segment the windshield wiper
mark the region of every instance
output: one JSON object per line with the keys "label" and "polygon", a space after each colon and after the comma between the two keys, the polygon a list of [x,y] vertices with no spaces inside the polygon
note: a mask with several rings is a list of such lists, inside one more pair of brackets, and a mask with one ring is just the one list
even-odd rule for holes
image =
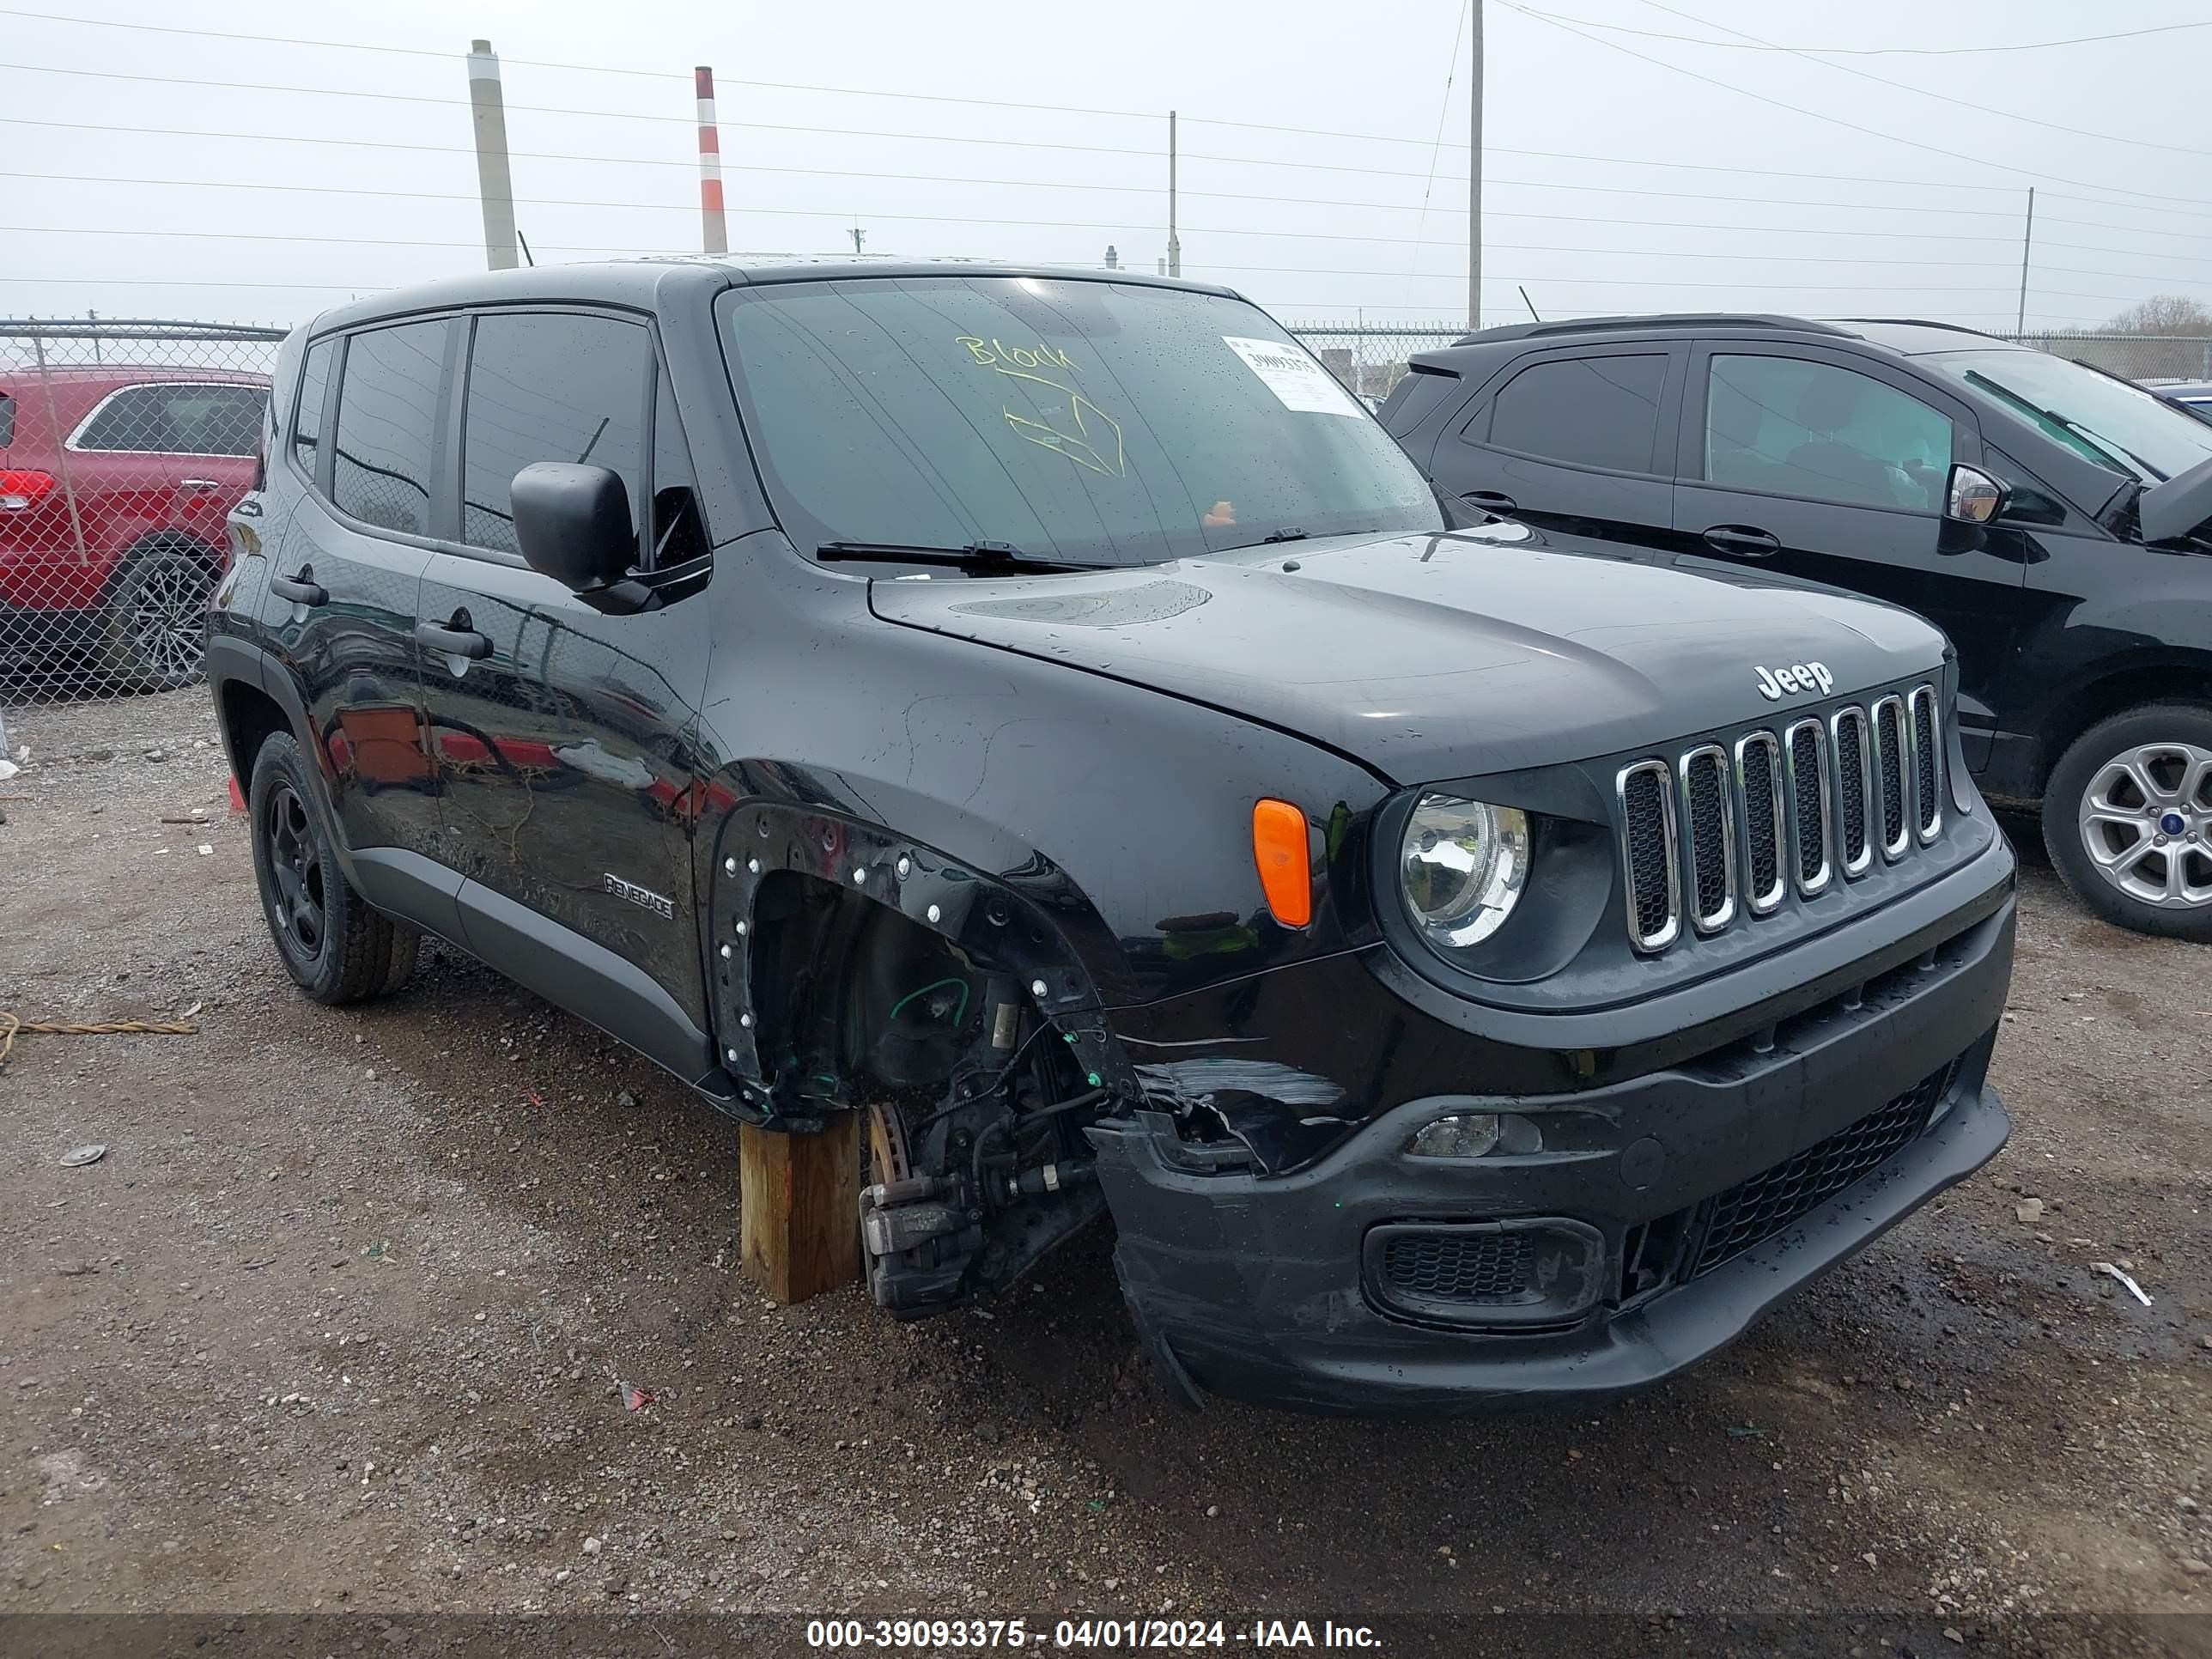
{"label": "windshield wiper", "polygon": [[2167,475],[2119,444],[2056,410],[2046,409],[1977,370],[1969,370],[1964,378],[1989,390],[2025,411],[2069,433],[2094,450],[2114,468],[2142,483],[2145,473],[2162,483]]}
{"label": "windshield wiper", "polygon": [[1094,570],[1109,568],[1105,565],[1036,558],[1024,553],[1010,543],[980,539],[957,547],[890,542],[833,541],[817,547],[815,557],[824,562],[869,562],[921,564],[952,567],[979,574],[1045,574]]}

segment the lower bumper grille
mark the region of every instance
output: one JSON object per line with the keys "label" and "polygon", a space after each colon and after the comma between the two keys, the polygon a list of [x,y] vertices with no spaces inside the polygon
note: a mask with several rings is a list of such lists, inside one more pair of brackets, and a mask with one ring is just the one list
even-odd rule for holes
{"label": "lower bumper grille", "polygon": [[1390,1290],[1405,1297],[1476,1305],[1509,1304],[1521,1300],[1527,1290],[1535,1253],[1534,1238],[1527,1233],[1408,1233],[1389,1237],[1383,1254],[1383,1278]]}
{"label": "lower bumper grille", "polygon": [[1708,1200],[1692,1229],[1692,1241],[1685,1278],[1695,1278],[1773,1237],[1856,1182],[1919,1135],[1952,1080],[1954,1066],[1948,1066],[1874,1111],[1823,1140]]}

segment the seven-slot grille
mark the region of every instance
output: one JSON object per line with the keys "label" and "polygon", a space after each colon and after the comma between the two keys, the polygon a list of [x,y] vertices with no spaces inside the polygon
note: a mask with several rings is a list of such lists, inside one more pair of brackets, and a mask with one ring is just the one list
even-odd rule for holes
{"label": "seven-slot grille", "polygon": [[1689,747],[1673,761],[1643,759],[1622,769],[1616,780],[1631,939],[1639,951],[1663,951],[1680,939],[1686,921],[1700,934],[1724,930],[1742,909],[1757,917],[1777,909],[1792,885],[1805,898],[1823,892],[1835,878],[1856,878],[1881,860],[1894,862],[1941,831],[1941,738],[1935,689],[1924,684],[1907,694],[1840,708],[1824,720],[1807,717],[1780,729],[1753,732],[1728,750],[1712,743]]}

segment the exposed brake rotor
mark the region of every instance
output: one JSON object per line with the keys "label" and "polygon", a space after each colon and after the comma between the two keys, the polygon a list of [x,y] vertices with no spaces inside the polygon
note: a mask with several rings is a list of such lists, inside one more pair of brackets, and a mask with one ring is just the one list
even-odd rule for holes
{"label": "exposed brake rotor", "polygon": [[870,1184],[885,1184],[907,1179],[913,1171],[904,1121],[895,1106],[877,1101],[868,1105],[866,1127]]}

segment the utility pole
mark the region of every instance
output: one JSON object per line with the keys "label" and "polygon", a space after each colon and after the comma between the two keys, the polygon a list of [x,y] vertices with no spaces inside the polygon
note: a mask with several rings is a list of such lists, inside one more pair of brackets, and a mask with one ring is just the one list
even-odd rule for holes
{"label": "utility pole", "polygon": [[467,63],[468,76],[488,269],[514,269],[520,262],[499,60],[486,40],[474,40]]}
{"label": "utility pole", "polygon": [[1470,0],[1470,137],[1468,213],[1468,325],[1471,332],[1481,328],[1481,294],[1484,58],[1483,15],[1485,0]]}
{"label": "utility pole", "polygon": [[865,228],[859,227],[849,228],[848,233],[853,239],[855,255],[862,253],[862,246],[866,233]]}
{"label": "utility pole", "polygon": [[2027,188],[2018,313],[2016,319],[2016,333],[2025,334],[2025,317],[2028,288],[2035,189],[2032,187]]}
{"label": "utility pole", "polygon": [[1169,150],[1168,232],[1166,261],[1166,274],[1171,276],[1181,276],[1181,249],[1177,228],[1177,114],[1171,110],[1169,115]]}
{"label": "utility pole", "polygon": [[727,252],[727,245],[723,185],[720,158],[718,120],[711,66],[696,66],[695,72],[703,252],[713,254]]}

